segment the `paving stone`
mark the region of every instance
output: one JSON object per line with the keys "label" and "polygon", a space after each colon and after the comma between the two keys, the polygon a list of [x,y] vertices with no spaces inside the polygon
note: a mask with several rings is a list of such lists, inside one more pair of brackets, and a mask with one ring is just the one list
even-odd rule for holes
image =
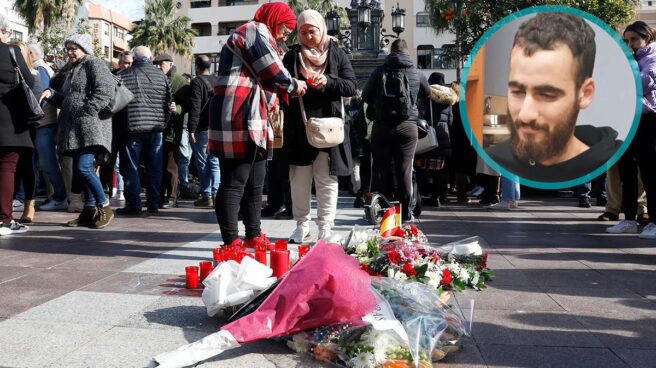
{"label": "paving stone", "polygon": [[631,349],[619,348],[617,349],[612,349],[623,361],[633,368],[641,368],[652,367],[656,361],[656,349]]}
{"label": "paving stone", "polygon": [[5,282],[4,285],[13,285],[21,287],[29,287],[49,289],[58,289],[71,291],[75,290],[111,275],[114,272],[108,271],[80,270],[41,269],[36,272],[32,272],[29,276],[22,277],[11,281]]}
{"label": "paving stone", "polygon": [[73,324],[57,322],[37,321],[31,321],[12,318],[0,323],[0,366],[21,367],[43,367],[48,366],[60,357],[75,350],[96,338],[110,327],[86,324]]}
{"label": "paving stone", "polygon": [[209,317],[205,306],[201,299],[196,297],[161,297],[149,305],[118,324],[125,327],[163,329],[197,329],[210,332],[216,332],[226,321],[219,317]]}
{"label": "paving stone", "polygon": [[606,347],[617,348],[625,348],[656,349],[656,336],[654,333],[654,326],[656,326],[656,313],[646,314],[610,314],[600,310],[595,313],[583,314],[582,313],[574,314],[575,318],[589,330],[591,334],[600,340]]}
{"label": "paving stone", "polygon": [[559,248],[559,251],[568,257],[578,260],[592,269],[599,270],[653,270],[653,264],[656,264],[656,251],[652,251],[652,254],[642,254],[635,252],[630,252],[625,249],[603,249],[599,248],[593,249],[569,248]]}
{"label": "paving stone", "polygon": [[545,292],[567,311],[574,312],[585,312],[594,313],[600,311],[607,313],[614,313],[632,315],[654,312],[656,311],[656,304],[638,294],[627,290],[615,289],[589,288],[566,288],[546,287]]}
{"label": "paving stone", "polygon": [[0,257],[0,266],[24,267],[35,268],[47,268],[55,266],[75,258],[77,255],[67,254],[36,253],[22,252],[20,254],[10,257]]}
{"label": "paving stone", "polygon": [[10,317],[34,307],[54,298],[59,297],[67,292],[63,290],[21,287],[13,285],[1,284],[0,287],[0,317]]}
{"label": "paving stone", "polygon": [[536,284],[545,287],[553,287],[566,286],[572,288],[587,288],[626,289],[626,286],[605,274],[595,270],[583,269],[569,270],[557,269],[541,270],[523,270],[524,274]]}
{"label": "paving stone", "polygon": [[[604,347],[599,339],[590,334],[586,327],[581,324],[576,318],[563,312],[531,312],[475,310],[472,334],[478,344],[530,345],[543,346],[597,347]],[[469,310],[463,310],[464,315],[469,316]]]}
{"label": "paving stone", "polygon": [[115,274],[84,287],[81,291],[88,291],[108,293],[134,294],[155,295],[173,295],[181,289],[185,289],[185,277],[181,275],[149,274],[125,272],[120,272]]}
{"label": "paving stone", "polygon": [[451,368],[486,368],[487,366],[478,347],[472,338],[465,338],[463,345],[461,350],[447,356],[442,360],[437,363],[437,366],[443,366]]}
{"label": "paving stone", "polygon": [[547,367],[585,367],[608,368],[624,368],[629,367],[608,349],[600,348],[543,347],[544,346],[486,344],[481,344],[479,346],[488,365],[495,368],[526,367],[536,368]]}
{"label": "paving stone", "polygon": [[79,256],[55,266],[54,269],[72,269],[74,270],[87,269],[99,271],[121,271],[138,263],[143,262],[143,258],[138,257],[120,256],[109,255],[103,256],[97,255],[99,256]]}
{"label": "paving stone", "polygon": [[9,281],[19,278],[34,271],[33,269],[25,267],[12,267],[0,266],[0,284]]}
{"label": "paving stone", "polygon": [[15,316],[17,319],[63,323],[80,323],[85,324],[112,325],[124,320],[137,312],[142,310],[159,298],[152,296],[102,293],[92,292],[75,291],[48,302]]}
{"label": "paving stone", "polygon": [[475,310],[506,310],[529,311],[563,311],[563,308],[547,295],[538,288],[511,286],[497,286],[490,282],[490,287],[482,291],[467,290],[466,292],[454,294],[459,304],[463,306],[468,306],[472,298],[475,302]]}

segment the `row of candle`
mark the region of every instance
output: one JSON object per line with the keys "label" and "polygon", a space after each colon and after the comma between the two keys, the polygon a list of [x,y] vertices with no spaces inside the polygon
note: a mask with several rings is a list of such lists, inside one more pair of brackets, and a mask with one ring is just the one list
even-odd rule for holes
{"label": "row of candle", "polygon": [[[287,248],[287,241],[283,240],[276,240],[273,248],[270,253],[270,266],[273,271],[273,276],[280,278],[290,269],[290,252]],[[185,268],[186,274],[186,287],[192,289],[198,288],[199,282],[201,282],[211,273],[214,268],[213,262],[209,261],[201,261],[199,266],[188,266]],[[240,264],[244,257],[253,257],[244,247],[229,245],[213,249],[213,257],[217,264],[224,261],[232,260]],[[267,246],[257,246],[255,249],[255,260],[267,266]],[[309,245],[298,245],[298,258],[300,259],[308,253],[310,248]]]}

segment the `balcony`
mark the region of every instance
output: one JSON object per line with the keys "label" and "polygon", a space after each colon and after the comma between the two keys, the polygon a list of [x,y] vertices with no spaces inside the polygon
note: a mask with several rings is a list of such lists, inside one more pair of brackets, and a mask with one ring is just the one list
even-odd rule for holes
{"label": "balcony", "polygon": [[260,4],[258,0],[219,0],[219,5],[220,7],[233,6],[254,5]]}

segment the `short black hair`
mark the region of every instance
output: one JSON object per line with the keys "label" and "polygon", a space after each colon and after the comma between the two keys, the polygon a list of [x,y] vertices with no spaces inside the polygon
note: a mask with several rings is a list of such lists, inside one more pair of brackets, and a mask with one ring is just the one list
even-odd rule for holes
{"label": "short black hair", "polygon": [[521,25],[514,37],[513,48],[518,47],[523,49],[525,55],[530,56],[535,52],[541,50],[552,50],[559,46],[564,45],[570,49],[577,65],[575,75],[576,87],[580,88],[584,81],[592,76],[596,53],[595,33],[591,26],[582,18],[571,14],[559,12],[543,12],[528,20]]}
{"label": "short black hair", "polygon": [[623,34],[629,31],[634,32],[638,34],[649,43],[656,41],[656,31],[643,21],[635,21],[627,26]]}
{"label": "short black hair", "polygon": [[210,58],[206,55],[198,55],[195,59],[195,65],[198,69],[202,71],[210,69],[211,65],[211,61]]}

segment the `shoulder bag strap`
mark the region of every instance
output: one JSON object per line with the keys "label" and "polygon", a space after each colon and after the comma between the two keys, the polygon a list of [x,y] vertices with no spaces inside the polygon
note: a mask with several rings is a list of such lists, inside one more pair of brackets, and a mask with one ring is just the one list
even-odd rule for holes
{"label": "shoulder bag strap", "polygon": [[244,59],[242,55],[235,50],[228,44],[226,43],[224,46],[242,61],[242,65],[244,65],[247,69],[251,75],[256,81],[259,87],[260,87],[261,97],[265,103],[266,108],[265,108],[268,120],[270,121],[271,119],[266,98],[266,93],[265,95],[264,89],[258,76],[249,63]]}
{"label": "shoulder bag strap", "polygon": [[[307,124],[307,119],[308,121],[306,114],[303,101],[303,97],[299,97],[299,102],[302,118],[304,123]],[[345,111],[344,106],[343,99],[340,95],[341,111],[341,117],[344,122],[345,120]],[[299,56],[300,58],[300,54],[297,54],[297,57],[295,57],[294,62],[294,75],[296,79],[298,79],[297,64],[297,60]]]}
{"label": "shoulder bag strap", "polygon": [[9,50],[13,66],[19,77],[18,81],[20,84],[20,82],[25,80],[20,69],[19,65],[18,65],[16,57],[15,52],[12,45],[8,45]]}

